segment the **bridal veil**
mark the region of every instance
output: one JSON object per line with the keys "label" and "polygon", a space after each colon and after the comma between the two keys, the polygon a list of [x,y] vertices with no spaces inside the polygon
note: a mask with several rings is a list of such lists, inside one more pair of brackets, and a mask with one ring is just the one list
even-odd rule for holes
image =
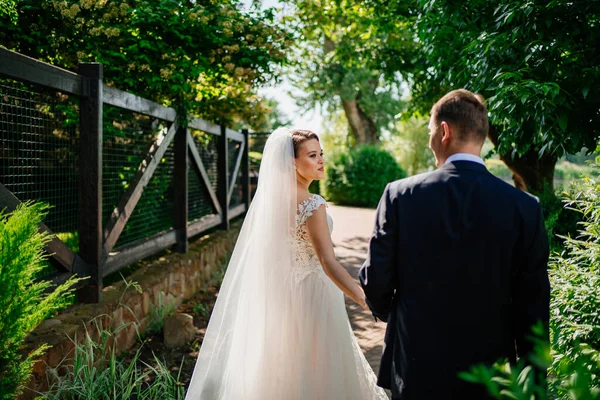
{"label": "bridal veil", "polygon": [[291,131],[281,127],[271,134],[266,143],[260,168],[257,190],[246,216],[225,275],[215,306],[210,319],[185,400],[248,399],[286,399],[286,393],[295,393],[297,381],[294,363],[296,353],[304,351],[296,343],[291,307],[292,246],[297,202],[296,178],[294,164],[294,155]]}

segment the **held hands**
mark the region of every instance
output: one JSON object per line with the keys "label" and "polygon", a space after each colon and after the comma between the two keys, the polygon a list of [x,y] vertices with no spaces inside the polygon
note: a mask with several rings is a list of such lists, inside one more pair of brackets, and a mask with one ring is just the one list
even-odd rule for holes
{"label": "held hands", "polygon": [[363,310],[364,310],[368,311],[369,309],[366,303],[366,297],[364,292],[362,288],[358,284],[357,287],[355,291],[355,295],[353,300],[363,308]]}

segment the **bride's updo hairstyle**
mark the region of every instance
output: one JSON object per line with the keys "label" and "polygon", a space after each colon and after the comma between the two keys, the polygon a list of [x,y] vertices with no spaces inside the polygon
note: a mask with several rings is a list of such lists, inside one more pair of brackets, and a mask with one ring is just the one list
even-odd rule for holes
{"label": "bride's updo hairstyle", "polygon": [[318,136],[313,132],[309,130],[304,130],[298,129],[296,130],[292,130],[291,132],[293,143],[294,153],[294,157],[297,157],[301,145],[306,141],[313,139],[319,140]]}

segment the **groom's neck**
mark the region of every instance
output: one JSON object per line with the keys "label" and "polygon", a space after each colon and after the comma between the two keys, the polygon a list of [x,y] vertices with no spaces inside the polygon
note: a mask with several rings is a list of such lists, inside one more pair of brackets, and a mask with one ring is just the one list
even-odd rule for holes
{"label": "groom's neck", "polygon": [[458,153],[467,154],[473,155],[481,158],[481,153],[482,147],[480,144],[467,142],[468,143],[462,143],[458,146],[456,146],[448,150],[446,157],[447,158],[455,154],[460,154]]}

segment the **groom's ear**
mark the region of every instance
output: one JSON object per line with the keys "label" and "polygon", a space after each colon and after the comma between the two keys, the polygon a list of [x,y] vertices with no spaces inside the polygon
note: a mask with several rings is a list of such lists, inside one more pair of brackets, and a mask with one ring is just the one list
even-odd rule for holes
{"label": "groom's ear", "polygon": [[449,139],[450,141],[454,135],[451,125],[446,122],[447,121],[442,121],[441,124],[442,133],[442,137],[441,138],[442,142],[448,143]]}

